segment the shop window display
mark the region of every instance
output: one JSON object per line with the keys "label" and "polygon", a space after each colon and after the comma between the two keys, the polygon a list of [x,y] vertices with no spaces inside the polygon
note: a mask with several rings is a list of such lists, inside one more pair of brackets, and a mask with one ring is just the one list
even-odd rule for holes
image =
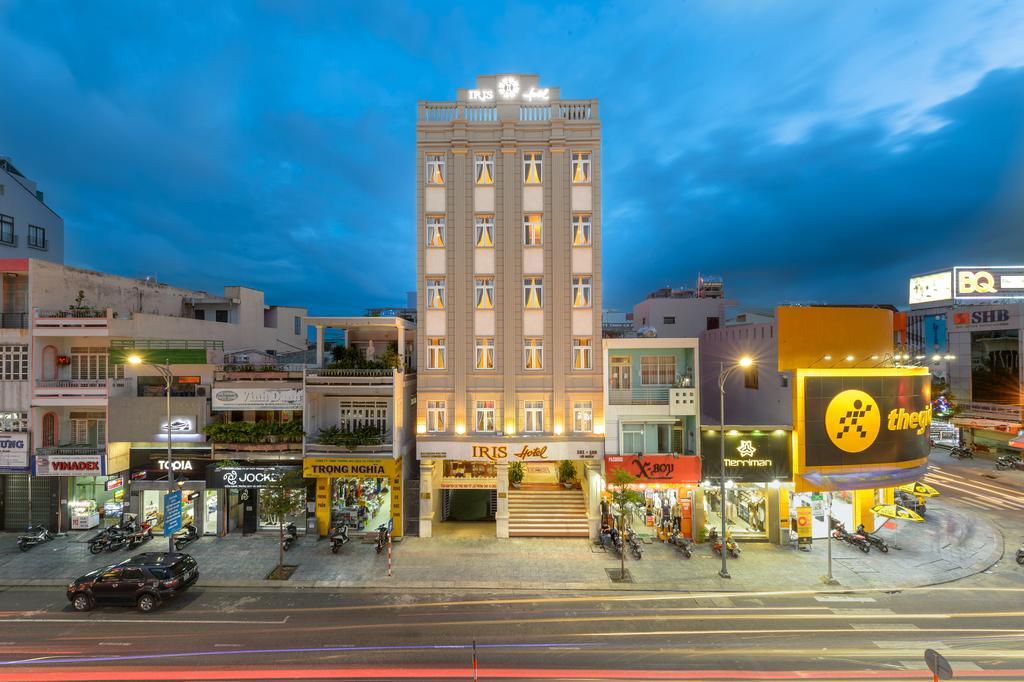
{"label": "shop window display", "polygon": [[[766,485],[762,483],[750,483],[740,487],[726,488],[726,524],[730,532],[738,536],[763,537],[767,536],[767,522]],[[704,490],[704,499],[706,524],[720,530],[722,521],[721,515],[720,492],[716,487]]]}
{"label": "shop window display", "polygon": [[122,476],[96,476],[94,477],[77,477],[73,479],[68,507],[72,529],[90,529],[100,525],[105,526],[115,525],[120,522],[124,508],[125,489]]}
{"label": "shop window display", "polygon": [[[299,529],[305,530],[306,518],[305,506],[306,498],[306,492],[304,488],[300,488],[289,491],[290,497],[297,502],[296,507],[301,510],[284,518],[284,525],[293,524]],[[259,525],[260,529],[277,529],[279,526],[279,520],[277,516],[265,511],[264,499],[264,495],[270,492],[262,488],[258,490],[259,497],[258,501]]]}
{"label": "shop window display", "polygon": [[[812,538],[824,540],[828,538],[829,527],[825,517],[829,507],[828,493],[815,492],[813,493],[790,493],[790,501],[789,506],[791,518],[791,526],[795,529],[796,508],[802,506],[810,506],[812,517]],[[838,491],[831,494],[831,516],[844,525],[848,531],[854,529],[853,519],[854,515],[853,500],[854,493],[850,491]]]}
{"label": "shop window display", "polygon": [[343,524],[358,531],[373,530],[389,521],[391,513],[391,492],[387,478],[337,478],[331,480],[331,527],[337,527]]}
{"label": "shop window display", "polygon": [[[182,492],[182,524],[195,523],[201,520],[203,524],[202,528],[204,534],[216,533],[217,497],[215,491],[212,497],[204,494],[206,491],[194,491],[183,487]],[[166,491],[154,490],[145,490],[142,494],[143,517],[153,520],[153,535],[160,535],[163,531],[164,512],[163,507]],[[197,516],[197,513],[204,516]]]}

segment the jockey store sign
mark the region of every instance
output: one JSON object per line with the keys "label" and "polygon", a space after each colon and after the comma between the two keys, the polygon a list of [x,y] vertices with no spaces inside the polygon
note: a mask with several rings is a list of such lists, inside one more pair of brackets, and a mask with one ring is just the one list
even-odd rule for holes
{"label": "jockey store sign", "polygon": [[607,481],[613,482],[616,470],[623,470],[636,478],[635,483],[652,484],[695,484],[700,481],[701,469],[701,460],[698,456],[684,455],[652,454],[654,455],[610,455],[605,457],[605,468]]}
{"label": "jockey store sign", "polygon": [[104,467],[105,456],[100,454],[64,455],[57,454],[53,455],[36,455],[34,459],[33,474],[37,476],[61,476],[65,477],[80,476],[96,476],[105,474]]}
{"label": "jockey store sign", "polygon": [[[208,467],[206,471],[207,484],[208,488],[227,489],[260,488],[275,483],[290,472],[300,473],[300,467],[296,466],[225,466],[221,467]],[[300,477],[297,482],[300,485],[304,485]]]}

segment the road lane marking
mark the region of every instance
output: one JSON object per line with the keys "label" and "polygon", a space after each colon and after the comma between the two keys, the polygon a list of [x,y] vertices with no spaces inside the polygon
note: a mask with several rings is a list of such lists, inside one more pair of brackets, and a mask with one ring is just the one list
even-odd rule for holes
{"label": "road lane marking", "polygon": [[133,644],[129,642],[99,642],[97,646],[130,646]]}
{"label": "road lane marking", "polygon": [[826,595],[822,596],[816,596],[814,600],[821,602],[863,602],[865,603],[872,602],[878,601],[872,597],[863,597],[840,595]]}
{"label": "road lane marking", "polygon": [[1004,499],[1007,502],[1015,505],[1019,505],[1021,501],[1022,492],[997,486],[972,479],[966,479],[942,473],[935,473],[929,472],[925,477],[945,481],[948,487],[961,486],[979,490],[989,495]]}
{"label": "road lane marking", "polygon": [[68,623],[89,624],[94,623],[169,624],[208,625],[223,625],[227,624],[240,625],[250,624],[259,625],[282,625],[287,623],[289,615],[279,620],[200,620],[168,619],[140,619],[88,618],[0,618],[0,623],[18,622],[23,623]]}

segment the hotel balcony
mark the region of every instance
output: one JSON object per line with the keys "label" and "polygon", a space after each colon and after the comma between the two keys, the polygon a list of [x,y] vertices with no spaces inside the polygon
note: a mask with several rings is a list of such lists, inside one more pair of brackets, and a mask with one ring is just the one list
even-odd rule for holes
{"label": "hotel balcony", "polygon": [[124,378],[115,379],[73,379],[37,380],[33,387],[33,404],[40,406],[82,406],[105,407],[112,389],[123,389],[129,385],[129,380]]}
{"label": "hotel balcony", "polygon": [[53,311],[44,310],[37,308],[33,312],[33,330],[36,335],[45,336],[108,336],[109,322],[113,317],[111,309],[68,309]]}
{"label": "hotel balcony", "polygon": [[400,373],[393,369],[306,369],[305,374],[305,386],[310,389],[331,389],[348,388],[355,389],[352,394],[360,394],[360,389],[379,389],[375,392],[380,393],[380,389],[386,389],[389,394],[395,383],[395,375],[399,374],[403,377],[410,376],[410,372]]}

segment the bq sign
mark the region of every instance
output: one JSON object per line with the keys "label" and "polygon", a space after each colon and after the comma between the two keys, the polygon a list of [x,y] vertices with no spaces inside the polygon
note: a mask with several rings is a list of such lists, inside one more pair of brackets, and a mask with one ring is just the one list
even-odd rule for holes
{"label": "bq sign", "polygon": [[[247,466],[228,466],[224,467],[208,467],[206,474],[208,488],[227,489],[262,488],[276,482],[290,473],[301,474],[301,466],[267,466],[263,467]],[[305,485],[300,476],[297,480],[300,488]]]}
{"label": "bq sign", "polygon": [[669,484],[695,484],[700,481],[701,467],[701,457],[690,455],[659,455],[610,455],[605,457],[606,478],[610,482],[614,481],[615,471],[622,470],[635,477],[637,483],[654,484],[662,483]]}

